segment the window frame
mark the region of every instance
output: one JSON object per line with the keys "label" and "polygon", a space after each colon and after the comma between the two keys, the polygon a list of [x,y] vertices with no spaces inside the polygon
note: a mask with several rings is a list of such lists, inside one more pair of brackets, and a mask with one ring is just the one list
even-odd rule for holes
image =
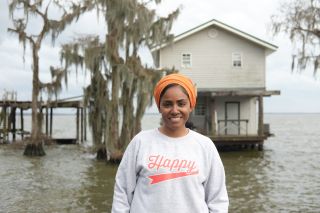
{"label": "window frame", "polygon": [[201,116],[205,116],[207,112],[206,106],[207,108],[207,106],[205,98],[206,97],[200,96],[197,99],[197,104],[194,110],[194,115]]}
{"label": "window frame", "polygon": [[[232,67],[235,68],[242,68],[243,66],[243,54],[240,52],[232,52]],[[240,61],[240,65],[239,63]]]}
{"label": "window frame", "polygon": [[[185,53],[181,53],[181,67],[185,68],[189,68],[192,67],[192,54],[188,52],[183,52]],[[188,64],[183,63],[187,61],[185,59],[184,61],[184,56],[186,56],[189,55],[189,64]]]}

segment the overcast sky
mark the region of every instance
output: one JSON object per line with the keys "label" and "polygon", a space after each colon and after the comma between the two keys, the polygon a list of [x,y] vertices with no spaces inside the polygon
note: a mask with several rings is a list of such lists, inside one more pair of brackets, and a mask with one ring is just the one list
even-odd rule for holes
{"label": "overcast sky", "polygon": [[[287,36],[282,35],[274,38],[268,30],[271,15],[277,13],[281,0],[269,0],[265,1],[249,0],[196,0],[165,0],[159,9],[160,14],[165,14],[177,7],[181,7],[181,13],[173,28],[173,33],[178,34],[197,26],[212,19],[216,19],[222,22],[273,44],[279,47],[277,51],[267,57],[267,74],[266,72],[267,81],[266,85],[268,90],[281,90],[281,95],[265,98],[265,112],[320,112],[320,79],[314,79],[311,72],[305,72],[301,74],[291,73],[290,67],[292,46]],[[12,26],[9,21],[7,0],[0,1],[0,98],[5,90],[10,91],[15,90],[18,95],[18,100],[31,100],[31,89],[32,77],[30,57],[30,52],[27,50],[24,64],[22,59],[23,50],[22,46],[18,43],[17,37],[7,32],[7,28]],[[78,23],[73,25],[59,37],[54,48],[48,40],[42,47],[40,52],[41,62],[40,60],[41,80],[50,79],[50,75],[47,71],[50,65],[59,66],[59,45],[71,40],[75,36],[83,34],[98,34],[103,35],[104,26],[103,22],[97,23],[94,12],[86,15],[80,19]],[[79,75],[75,81],[77,75],[73,74],[69,77],[69,84],[67,92],[60,95],[60,98],[82,95],[81,89],[87,81],[83,76]]]}

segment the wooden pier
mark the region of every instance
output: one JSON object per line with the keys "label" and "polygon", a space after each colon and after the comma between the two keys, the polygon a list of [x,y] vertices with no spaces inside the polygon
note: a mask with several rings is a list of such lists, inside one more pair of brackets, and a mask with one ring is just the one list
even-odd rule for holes
{"label": "wooden pier", "polygon": [[248,135],[242,135],[234,136],[236,135],[231,135],[225,136],[227,135],[222,136],[216,135],[218,136],[210,136],[210,138],[214,143],[217,147],[218,149],[225,150],[229,149],[231,150],[235,149],[238,150],[246,148],[250,149],[254,149],[257,148],[258,150],[262,150],[264,141],[268,138],[268,136]]}
{"label": "wooden pier", "polygon": [[[27,101],[14,101],[8,100],[6,101],[0,101],[0,142],[8,142],[10,134],[12,135],[12,140],[15,141],[16,139],[16,135],[21,135],[22,140],[23,139],[25,135],[31,134],[29,132],[25,131],[24,126],[24,111],[30,109],[31,107],[31,102]],[[17,128],[16,121],[17,110],[18,111],[20,112],[20,128]]]}
{"label": "wooden pier", "polygon": [[[86,109],[83,105],[83,101],[75,100],[77,101],[71,101],[67,99],[53,101],[51,102],[41,103],[40,112],[43,116],[44,131],[44,135],[58,143],[64,143],[68,144],[73,143],[78,143],[82,142],[87,139],[87,128],[87,122]],[[1,100],[0,103],[0,143],[7,143],[12,140],[12,141],[16,141],[18,134],[22,140],[31,133],[25,130],[25,111],[30,110],[31,108],[31,101]],[[52,138],[53,120],[54,112],[53,114],[54,109],[58,109],[67,108],[76,108],[76,138]],[[20,115],[20,127],[17,126],[17,115]],[[30,125],[31,128],[31,122]]]}

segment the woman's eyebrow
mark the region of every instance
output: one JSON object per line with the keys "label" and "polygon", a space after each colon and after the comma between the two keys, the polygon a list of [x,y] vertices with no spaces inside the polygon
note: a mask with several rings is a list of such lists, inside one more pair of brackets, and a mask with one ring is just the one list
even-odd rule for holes
{"label": "woman's eyebrow", "polygon": [[180,100],[176,100],[179,102],[187,101],[189,99],[178,99]]}
{"label": "woman's eyebrow", "polygon": [[[169,99],[163,99],[162,102],[175,102],[173,100]],[[176,102],[178,102],[187,101],[188,99],[187,98],[183,98],[183,99],[176,100]]]}
{"label": "woman's eyebrow", "polygon": [[167,100],[165,99],[161,102],[174,102],[171,100]]}

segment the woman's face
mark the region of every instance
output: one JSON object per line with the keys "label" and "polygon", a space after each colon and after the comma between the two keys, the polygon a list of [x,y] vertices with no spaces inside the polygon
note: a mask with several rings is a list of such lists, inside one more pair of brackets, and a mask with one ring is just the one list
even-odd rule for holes
{"label": "woman's face", "polygon": [[165,131],[174,132],[178,133],[180,131],[185,131],[185,124],[187,121],[192,110],[190,106],[190,102],[188,97],[183,90],[179,85],[177,85],[167,89],[161,98],[160,102],[159,111],[162,115],[163,125],[163,127]]}

